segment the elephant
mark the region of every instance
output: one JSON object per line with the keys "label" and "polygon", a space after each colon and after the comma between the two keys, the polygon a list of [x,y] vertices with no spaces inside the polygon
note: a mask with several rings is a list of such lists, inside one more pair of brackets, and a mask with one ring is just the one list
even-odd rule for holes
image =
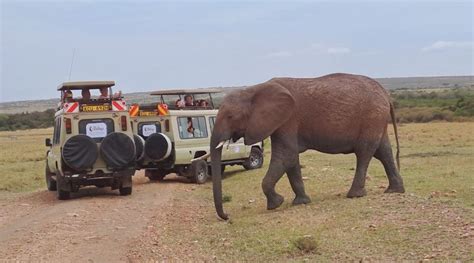
{"label": "elephant", "polygon": [[[312,150],[330,154],[347,154],[354,153],[357,161],[355,175],[347,197],[351,198],[366,196],[365,181],[369,163],[373,156],[383,164],[389,183],[385,193],[405,193],[403,181],[399,173],[399,143],[394,108],[388,92],[375,80],[365,76],[341,73],[337,73],[315,78],[274,78],[266,82],[228,93],[223,99],[216,118],[210,142],[210,149],[214,202],[217,214],[221,219],[228,220],[228,215],[223,211],[222,196],[221,156],[224,143],[230,140],[235,141],[243,137],[246,145],[250,145],[271,137],[271,161],[262,182],[262,189],[267,199],[267,210],[277,209],[285,199],[275,191],[275,185],[286,172],[295,197],[292,205],[311,203],[310,199],[305,192],[299,159],[299,153]],[[396,167],[387,130],[390,119],[393,124],[397,148],[397,166]]]}

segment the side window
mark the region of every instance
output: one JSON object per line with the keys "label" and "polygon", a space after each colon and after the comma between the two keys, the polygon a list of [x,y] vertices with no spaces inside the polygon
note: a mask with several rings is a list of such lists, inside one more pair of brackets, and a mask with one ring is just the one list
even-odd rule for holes
{"label": "side window", "polygon": [[178,120],[178,126],[180,137],[181,139],[198,138],[204,138],[208,137],[207,127],[206,126],[205,117],[204,117],[198,116],[200,117],[180,117],[176,120]]}
{"label": "side window", "polygon": [[61,117],[57,117],[59,118],[56,118],[54,127],[53,136],[53,144],[55,145],[59,144],[60,140],[61,126]]}
{"label": "side window", "polygon": [[211,131],[211,133],[212,133],[215,123],[215,121],[216,117],[209,117],[209,123]]}

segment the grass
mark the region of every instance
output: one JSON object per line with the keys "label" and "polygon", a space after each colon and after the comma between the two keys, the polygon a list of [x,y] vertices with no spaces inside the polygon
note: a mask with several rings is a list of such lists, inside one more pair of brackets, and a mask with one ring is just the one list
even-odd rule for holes
{"label": "grass", "polygon": [[52,136],[52,128],[46,129],[28,130],[12,132],[0,132],[0,145],[3,145],[0,149],[0,169],[2,172],[0,175],[0,191],[15,192],[20,192],[36,190],[45,187],[44,175],[45,165],[46,148],[44,144],[44,139]]}
{"label": "grass", "polygon": [[[382,194],[388,184],[382,165],[374,159],[369,168],[367,186],[368,195],[364,198],[352,199],[345,198],[354,174],[355,160],[354,155],[328,155],[311,151],[300,155],[307,192],[313,200],[311,204],[300,206],[290,206],[293,195],[287,179],[283,177],[277,185],[277,191],[286,198],[285,203],[275,211],[265,210],[266,200],[259,186],[268,166],[269,148],[266,149],[266,161],[263,169],[243,172],[239,166],[226,169],[226,178],[223,182],[223,194],[232,196],[232,200],[224,204],[226,212],[232,216],[229,223],[216,222],[214,215],[205,214],[207,227],[201,227],[189,238],[199,241],[205,253],[217,255],[218,259],[249,261],[282,261],[290,260],[333,261],[364,260],[387,261],[434,259],[439,260],[473,260],[472,237],[474,206],[474,123],[431,123],[402,125],[399,129],[401,145],[401,166],[407,194]],[[202,205],[212,204],[211,185],[208,184],[191,193],[189,200],[201,200]],[[313,238],[314,250],[299,249],[299,241],[307,235]],[[205,213],[214,213],[212,206]]]}
{"label": "grass", "polygon": [[[309,205],[291,206],[293,193],[285,175],[277,185],[277,191],[286,198],[282,207],[274,211],[266,211],[266,200],[261,190],[261,181],[268,167],[270,157],[269,146],[265,151],[266,160],[263,169],[245,171],[239,166],[227,167],[223,184],[223,193],[226,197],[225,210],[232,217],[228,223],[216,220],[212,202],[211,184],[189,185],[194,190],[178,192],[171,205],[174,211],[182,210],[187,216],[185,222],[170,219],[166,226],[152,239],[185,253],[196,251],[206,258],[228,261],[351,261],[360,260],[383,261],[420,260],[429,259],[441,261],[473,261],[474,221],[474,122],[450,123],[432,123],[399,125],[401,148],[401,171],[407,192],[403,194],[382,194],[388,184],[382,165],[375,158],[369,166],[366,197],[354,199],[345,198],[354,174],[355,160],[354,155],[330,155],[309,151],[300,155],[306,189],[312,200]],[[17,192],[45,189],[43,176],[45,155],[44,138],[51,136],[51,129],[0,133],[0,141],[3,147],[0,151],[0,192]],[[158,227],[163,222],[154,222]]]}

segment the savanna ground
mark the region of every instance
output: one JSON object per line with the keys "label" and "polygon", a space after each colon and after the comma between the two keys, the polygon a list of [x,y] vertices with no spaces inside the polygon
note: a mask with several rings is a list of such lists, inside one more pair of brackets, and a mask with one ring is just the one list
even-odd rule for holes
{"label": "savanna ground", "polygon": [[211,184],[193,185],[170,175],[163,183],[150,183],[138,172],[134,179],[134,193],[128,197],[121,197],[116,193],[102,189],[86,189],[69,201],[56,201],[53,193],[45,191],[43,175],[45,150],[44,138],[50,136],[51,129],[0,133],[0,243],[0,259],[82,261],[93,260],[97,261],[194,260],[245,261],[332,261],[363,260],[382,261],[405,260],[451,260],[474,261],[474,123],[448,123],[407,124],[399,126],[401,146],[401,166],[407,192],[403,194],[382,194],[388,183],[382,166],[376,159],[371,162],[366,185],[368,196],[356,199],[346,199],[345,195],[352,181],[356,158],[352,155],[328,155],[310,151],[301,155],[306,189],[313,202],[307,205],[291,206],[293,194],[285,176],[279,183],[276,190],[287,198],[282,207],[274,211],[265,211],[266,203],[260,185],[270,159],[269,146],[266,150],[266,161],[263,169],[248,171],[236,166],[227,168],[223,185],[226,211],[232,216],[228,223],[216,219],[212,202]]}

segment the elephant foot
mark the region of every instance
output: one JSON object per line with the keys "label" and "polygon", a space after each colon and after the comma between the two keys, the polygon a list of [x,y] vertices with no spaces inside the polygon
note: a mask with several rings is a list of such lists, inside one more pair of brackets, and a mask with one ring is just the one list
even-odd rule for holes
{"label": "elephant foot", "polygon": [[292,203],[294,205],[306,204],[311,203],[311,199],[306,195],[302,196],[299,196],[295,197],[295,198]]}
{"label": "elephant foot", "polygon": [[405,193],[405,190],[403,185],[394,186],[390,186],[389,184],[389,187],[383,192],[386,193]]}
{"label": "elephant foot", "polygon": [[277,194],[271,198],[268,198],[267,196],[267,210],[272,210],[277,208],[282,204],[284,200],[283,196]]}
{"label": "elephant foot", "polygon": [[351,188],[347,195],[348,198],[353,198],[366,196],[367,192],[366,192],[365,188],[363,188],[355,189]]}

